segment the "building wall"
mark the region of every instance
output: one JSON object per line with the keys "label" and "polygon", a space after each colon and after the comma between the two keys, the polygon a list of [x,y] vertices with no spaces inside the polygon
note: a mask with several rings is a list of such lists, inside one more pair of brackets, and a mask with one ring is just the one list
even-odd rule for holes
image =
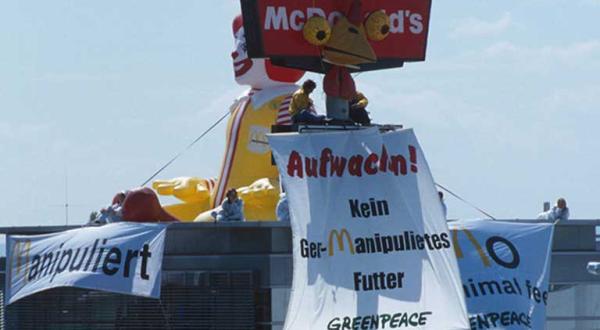
{"label": "building wall", "polygon": [[[289,299],[292,276],[291,235],[289,224],[274,223],[231,223],[177,224],[168,228],[163,266],[163,295],[160,301],[68,288],[50,290],[25,299],[1,310],[4,315],[0,329],[45,329],[49,328],[64,329],[144,328],[247,329],[282,329]],[[584,329],[600,329],[600,283],[598,278],[587,273],[585,267],[588,261],[600,259],[600,254],[596,248],[596,229],[600,221],[572,221],[557,226],[553,248],[551,279],[554,290],[550,295],[548,310],[548,330]],[[71,229],[67,227],[37,227],[33,228],[0,228],[0,233],[17,234],[34,234]],[[3,284],[4,260],[1,261],[0,278]]]}

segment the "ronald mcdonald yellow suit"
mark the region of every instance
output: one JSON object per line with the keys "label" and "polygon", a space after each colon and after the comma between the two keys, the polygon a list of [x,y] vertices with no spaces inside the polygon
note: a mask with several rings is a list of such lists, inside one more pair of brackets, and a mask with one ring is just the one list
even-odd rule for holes
{"label": "ronald mcdonald yellow suit", "polygon": [[236,48],[232,54],[236,83],[243,85],[250,85],[250,89],[238,98],[230,108],[231,113],[226,130],[226,144],[219,176],[215,179],[204,179],[196,177],[183,177],[167,180],[158,180],[153,183],[153,188],[161,195],[171,195],[179,199],[181,203],[164,206],[167,211],[182,221],[211,221],[210,212],[224,201],[226,191],[232,188],[237,189],[239,195],[244,201],[245,218],[250,221],[261,221],[276,220],[275,209],[279,196],[278,171],[271,161],[271,153],[266,138],[273,124],[291,124],[288,109],[291,95],[298,87],[295,83],[304,75],[303,71],[274,66],[268,59],[250,59],[247,54],[242,19],[240,15],[233,21],[233,31],[236,42]]}

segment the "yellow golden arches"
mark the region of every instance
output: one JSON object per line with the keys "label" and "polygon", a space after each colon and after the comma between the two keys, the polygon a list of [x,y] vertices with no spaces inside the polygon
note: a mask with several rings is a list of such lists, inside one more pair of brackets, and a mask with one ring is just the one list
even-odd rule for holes
{"label": "yellow golden arches", "polygon": [[[12,265],[14,262],[14,275],[18,275],[22,270],[26,276],[29,269],[29,264],[31,245],[31,240],[25,240],[23,241],[16,241],[13,247],[13,251],[10,262]],[[28,280],[25,275],[26,282]]]}
{"label": "yellow golden arches", "polygon": [[[488,257],[483,250],[481,246],[472,233],[467,229],[461,229],[467,236],[468,240],[472,243],[479,255],[484,267],[490,267],[491,265],[490,261]],[[458,230],[452,230],[452,240],[456,256],[459,259],[465,257],[458,241]]]}
{"label": "yellow golden arches", "polygon": [[334,252],[334,236],[338,243],[338,248],[340,251],[344,251],[344,237],[348,244],[350,253],[355,255],[355,251],[351,236],[348,231],[343,227],[339,232],[335,229],[331,230],[328,239],[328,252],[329,256],[333,256]]}

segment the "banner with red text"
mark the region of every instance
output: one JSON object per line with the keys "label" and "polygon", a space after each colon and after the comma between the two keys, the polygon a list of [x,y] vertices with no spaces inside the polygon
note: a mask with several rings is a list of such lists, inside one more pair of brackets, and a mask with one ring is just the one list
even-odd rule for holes
{"label": "banner with red text", "polygon": [[291,297],[284,329],[469,329],[464,296],[452,243],[437,192],[426,161],[412,129],[381,133],[376,127],[364,130],[326,133],[282,134],[269,135],[269,139],[289,200],[293,234],[293,280]]}
{"label": "banner with red text", "polygon": [[546,309],[549,292],[549,278],[551,254],[554,224],[542,223],[525,224],[482,220],[477,221],[451,222],[449,226],[451,230],[453,244],[459,264],[469,315],[471,329],[544,329],[546,322]]}

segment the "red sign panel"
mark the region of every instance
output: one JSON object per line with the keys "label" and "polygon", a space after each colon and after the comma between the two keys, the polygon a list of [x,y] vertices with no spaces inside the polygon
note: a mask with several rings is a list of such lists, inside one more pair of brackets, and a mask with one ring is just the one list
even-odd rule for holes
{"label": "red sign panel", "polygon": [[[241,0],[248,51],[251,57],[270,57],[276,63],[280,61],[296,64],[294,66],[313,71],[322,71],[322,69],[310,67],[320,61],[320,48],[310,44],[303,38],[302,29],[307,19],[317,15],[326,18],[331,27],[339,16],[347,16],[352,0]],[[363,0],[361,9],[363,17],[376,10],[384,10],[390,19],[390,33],[383,41],[369,41],[378,59],[378,63],[362,65],[360,71],[401,66],[404,61],[421,61],[425,59],[426,47],[431,5],[431,0]]]}

